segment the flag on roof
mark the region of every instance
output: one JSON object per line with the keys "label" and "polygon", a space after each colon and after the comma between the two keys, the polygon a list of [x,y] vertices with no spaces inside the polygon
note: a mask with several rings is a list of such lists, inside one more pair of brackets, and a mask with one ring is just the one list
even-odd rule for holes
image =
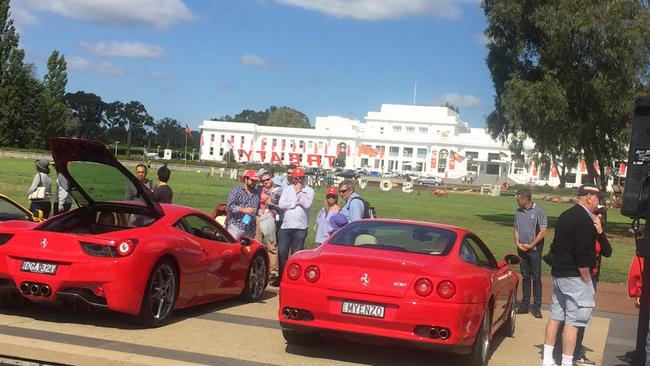
{"label": "flag on roof", "polygon": [[187,135],[193,140],[193,137],[190,129],[186,123],[185,129],[184,130]]}

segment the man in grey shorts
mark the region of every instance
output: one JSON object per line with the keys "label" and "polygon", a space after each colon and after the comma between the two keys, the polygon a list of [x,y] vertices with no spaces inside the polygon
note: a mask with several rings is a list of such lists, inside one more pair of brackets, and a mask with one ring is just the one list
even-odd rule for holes
{"label": "man in grey shorts", "polygon": [[546,327],[542,366],[557,366],[552,357],[556,336],[561,322],[565,323],[562,335],[562,361],[561,366],[573,366],[573,356],[579,327],[586,327],[589,323],[594,305],[594,289],[590,272],[595,260],[595,242],[597,234],[595,226],[598,217],[592,214],[597,207],[601,193],[597,186],[581,185],[577,193],[577,203],[572,207],[561,214],[556,223],[555,236],[550,250],[552,268],[553,284],[551,315]]}

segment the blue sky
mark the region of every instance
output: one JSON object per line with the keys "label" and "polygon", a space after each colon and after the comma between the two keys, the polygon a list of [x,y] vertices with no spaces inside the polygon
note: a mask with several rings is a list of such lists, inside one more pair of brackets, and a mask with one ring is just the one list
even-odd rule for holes
{"label": "blue sky", "polygon": [[291,107],[306,113],[313,124],[316,116],[335,115],[361,119],[370,111],[378,111],[382,103],[412,104],[414,84],[417,80],[417,105],[439,105],[447,101],[460,106],[461,118],[473,127],[484,127],[484,118],[493,108],[493,87],[485,62],[485,19],[479,0],[11,0],[12,14],[20,34],[27,61],[36,64],[40,75],[46,70],[46,59],[54,49],[61,51],[68,62],[68,93],[81,90],[98,94],[105,102],[140,100],[154,118],[173,117],[195,129],[204,119],[237,113],[244,109],[263,110],[271,105]]}

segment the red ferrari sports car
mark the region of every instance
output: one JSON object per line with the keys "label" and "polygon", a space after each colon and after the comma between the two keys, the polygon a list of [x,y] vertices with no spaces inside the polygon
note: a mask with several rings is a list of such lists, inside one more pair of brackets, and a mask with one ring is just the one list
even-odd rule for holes
{"label": "red ferrari sports car", "polygon": [[284,338],[289,343],[313,343],[318,334],[338,335],[353,340],[393,343],[469,355],[467,365],[486,365],[489,357],[490,343],[495,331],[501,328],[506,335],[512,336],[515,330],[517,275],[508,266],[521,262],[517,255],[508,255],[503,262],[497,262],[488,248],[475,234],[460,228],[416,221],[370,219],[352,222],[338,231],[316,249],[301,251],[292,256],[286,264],[280,288],[280,301],[279,318]]}
{"label": "red ferrari sports car", "polygon": [[151,194],[100,142],[66,138],[50,139],[50,146],[58,171],[67,177],[71,185],[71,194],[80,207],[37,224],[20,221],[7,221],[0,223],[0,294],[3,298],[21,296],[33,301],[83,301],[91,305],[138,316],[148,326],[161,326],[170,320],[173,310],[239,295],[246,301],[255,301],[260,298],[268,282],[268,257],[265,247],[248,237],[237,241],[224,229],[207,215],[194,209],[172,204],[157,204],[151,200]]}

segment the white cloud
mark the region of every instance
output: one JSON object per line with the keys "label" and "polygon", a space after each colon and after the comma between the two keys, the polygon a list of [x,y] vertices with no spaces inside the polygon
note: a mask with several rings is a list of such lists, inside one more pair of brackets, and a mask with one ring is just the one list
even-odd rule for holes
{"label": "white cloud", "polygon": [[120,42],[114,41],[110,43],[105,43],[101,42],[93,44],[83,42],[79,46],[85,51],[99,56],[110,57],[137,58],[160,58],[166,56],[166,52],[161,46],[147,44],[136,42]]}
{"label": "white cloud", "polygon": [[477,34],[473,36],[473,42],[481,46],[485,46],[489,44],[490,42],[490,40],[485,34],[481,33],[482,34]]}
{"label": "white cloud", "polygon": [[471,108],[479,108],[483,106],[483,102],[478,98],[474,96],[470,95],[460,95],[456,93],[450,92],[452,93],[447,93],[442,96],[434,103],[438,105],[443,105],[447,102],[454,105],[458,107]]}
{"label": "white cloud", "polygon": [[260,57],[250,54],[245,54],[240,57],[239,61],[243,64],[251,67],[260,68],[267,68],[271,66],[269,62],[265,60]]}
{"label": "white cloud", "polygon": [[144,26],[156,28],[167,28],[178,23],[194,20],[196,17],[188,7],[180,0],[28,0],[31,8],[41,11],[46,11],[70,18],[98,23],[115,25]]}
{"label": "white cloud", "polygon": [[279,3],[287,5],[301,7],[306,9],[318,11],[325,14],[341,18],[350,18],[369,21],[388,19],[393,19],[417,16],[426,16],[449,19],[457,19],[462,15],[462,4],[480,4],[480,0],[275,0]]}
{"label": "white cloud", "polygon": [[66,58],[67,66],[74,70],[83,72],[104,74],[108,75],[117,76],[121,76],[127,74],[124,70],[114,65],[107,61],[103,61],[97,64],[92,63],[86,59],[81,57],[74,56],[70,56]]}

